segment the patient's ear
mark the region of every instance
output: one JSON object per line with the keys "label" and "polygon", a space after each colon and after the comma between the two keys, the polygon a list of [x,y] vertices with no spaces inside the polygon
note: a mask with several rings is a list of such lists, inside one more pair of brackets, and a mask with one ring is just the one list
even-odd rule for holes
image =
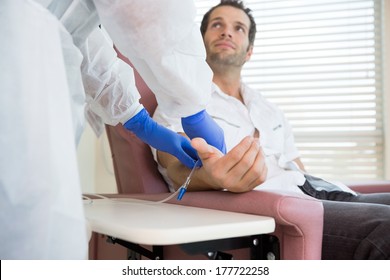
{"label": "patient's ear", "polygon": [[251,56],[253,53],[253,45],[250,45],[248,48],[245,60],[246,62],[250,60]]}

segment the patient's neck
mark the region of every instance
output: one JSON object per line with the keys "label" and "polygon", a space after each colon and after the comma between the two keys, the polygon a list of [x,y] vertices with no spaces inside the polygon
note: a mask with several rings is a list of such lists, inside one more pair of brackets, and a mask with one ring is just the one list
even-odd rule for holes
{"label": "patient's neck", "polygon": [[241,81],[240,76],[234,75],[218,75],[214,74],[213,81],[222,91],[228,95],[236,98],[242,102],[243,102],[243,100],[241,94]]}

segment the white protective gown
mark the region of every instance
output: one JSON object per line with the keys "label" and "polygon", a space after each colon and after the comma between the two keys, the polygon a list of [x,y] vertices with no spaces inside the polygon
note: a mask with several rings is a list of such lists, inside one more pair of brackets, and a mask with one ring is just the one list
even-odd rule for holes
{"label": "white protective gown", "polygon": [[[104,26],[115,45],[123,55],[129,59],[156,96],[159,106],[165,111],[177,117],[184,117],[192,115],[204,109],[209,102],[212,82],[212,72],[205,60],[206,55],[199,27],[194,21],[195,15],[195,7],[193,1],[187,0],[125,0],[54,0],[47,8],[59,18],[67,30],[71,33],[75,43],[83,53],[83,74],[88,73],[90,83],[83,82],[87,95],[87,117],[96,133],[101,131],[99,123],[94,121],[93,115],[102,117],[102,108],[105,112],[103,122],[114,125],[119,122],[123,123],[129,119],[141,109],[138,103],[139,96],[137,90],[133,88],[122,91],[122,86],[134,85],[134,81],[122,81],[116,82],[120,87],[114,86],[110,87],[116,89],[116,103],[112,101],[112,90],[106,90],[98,96],[94,96],[97,88],[106,88],[107,83],[114,81],[106,74],[114,72],[111,76],[115,77],[120,80],[134,78],[130,68],[122,66],[123,62],[115,62],[116,56],[108,42],[102,44],[103,39],[96,35],[88,38],[86,45],[84,40],[90,33],[100,23]],[[110,104],[115,106],[107,106],[107,100],[111,100]],[[103,65],[102,61],[111,61]],[[126,96],[120,99],[121,94]]]}
{"label": "white protective gown", "polygon": [[[0,259],[85,259],[87,255],[87,234],[81,199],[81,195],[76,156],[75,133],[72,117],[71,93],[67,77],[61,45],[63,40],[71,40],[70,36],[66,37],[58,31],[63,28],[49,12],[34,2],[19,0],[5,0],[0,4],[0,32],[6,39],[0,45],[0,128],[0,241]],[[76,57],[81,63],[81,56]]]}
{"label": "white protective gown", "polygon": [[[139,95],[135,87],[131,69],[115,58],[115,54],[109,47],[109,40],[104,44],[96,45],[93,40],[104,40],[99,31],[94,31],[87,41],[83,40],[101,22],[120,51],[129,58],[154,92],[160,105],[173,115],[184,116],[191,115],[205,108],[210,98],[211,72],[206,63],[202,40],[197,27],[193,22],[194,8],[192,1],[174,0],[111,1],[107,0],[55,0],[51,3],[46,0],[4,0],[0,6],[0,33],[5,39],[0,46],[0,131],[0,241],[0,259],[82,259],[87,257],[87,235],[83,212],[76,156],[76,145],[83,129],[83,113],[86,100],[90,118],[98,132],[100,119],[107,123],[114,124],[126,121],[142,108],[138,103]],[[104,89],[98,94],[95,89]],[[80,68],[85,74],[81,77]],[[102,64],[100,54],[105,60]]]}

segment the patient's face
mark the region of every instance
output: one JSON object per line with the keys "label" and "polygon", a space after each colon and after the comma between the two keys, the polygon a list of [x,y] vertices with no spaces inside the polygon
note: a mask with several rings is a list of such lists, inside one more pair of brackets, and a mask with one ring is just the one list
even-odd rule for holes
{"label": "patient's face", "polygon": [[207,53],[207,61],[211,67],[215,64],[221,64],[241,67],[249,58],[252,52],[250,47],[248,51],[249,43],[248,33],[250,25],[250,21],[245,12],[237,8],[229,6],[222,6],[215,9],[210,15],[209,22],[204,37],[204,41]]}

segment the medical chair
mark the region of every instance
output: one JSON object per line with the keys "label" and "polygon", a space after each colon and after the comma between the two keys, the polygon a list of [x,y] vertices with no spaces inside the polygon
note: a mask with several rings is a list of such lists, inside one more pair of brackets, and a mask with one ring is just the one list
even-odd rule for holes
{"label": "medical chair", "polygon": [[[276,224],[276,229],[272,234],[266,236],[265,244],[272,253],[270,258],[285,259],[321,259],[323,219],[323,208],[321,202],[306,196],[293,193],[279,193],[267,191],[254,191],[238,194],[219,191],[203,191],[199,192],[187,192],[181,201],[173,198],[167,202],[189,206],[274,217]],[[118,126],[105,126],[111,150],[118,193],[111,196],[118,197],[129,197],[157,201],[169,196],[169,191],[167,185],[158,171],[149,146],[140,141],[135,135],[118,125]],[[91,238],[89,255],[90,259],[122,259],[131,258],[134,253],[107,237],[101,234],[94,233]],[[135,74],[138,88],[142,97],[141,102],[152,116],[156,105],[155,97],[136,72]],[[164,259],[189,259],[208,258],[190,255],[176,246],[164,246]],[[385,190],[390,192],[390,184],[379,184],[373,189],[363,183],[358,186],[360,191],[368,192]],[[245,259],[250,257],[249,249],[229,250],[228,253],[235,259]]]}

